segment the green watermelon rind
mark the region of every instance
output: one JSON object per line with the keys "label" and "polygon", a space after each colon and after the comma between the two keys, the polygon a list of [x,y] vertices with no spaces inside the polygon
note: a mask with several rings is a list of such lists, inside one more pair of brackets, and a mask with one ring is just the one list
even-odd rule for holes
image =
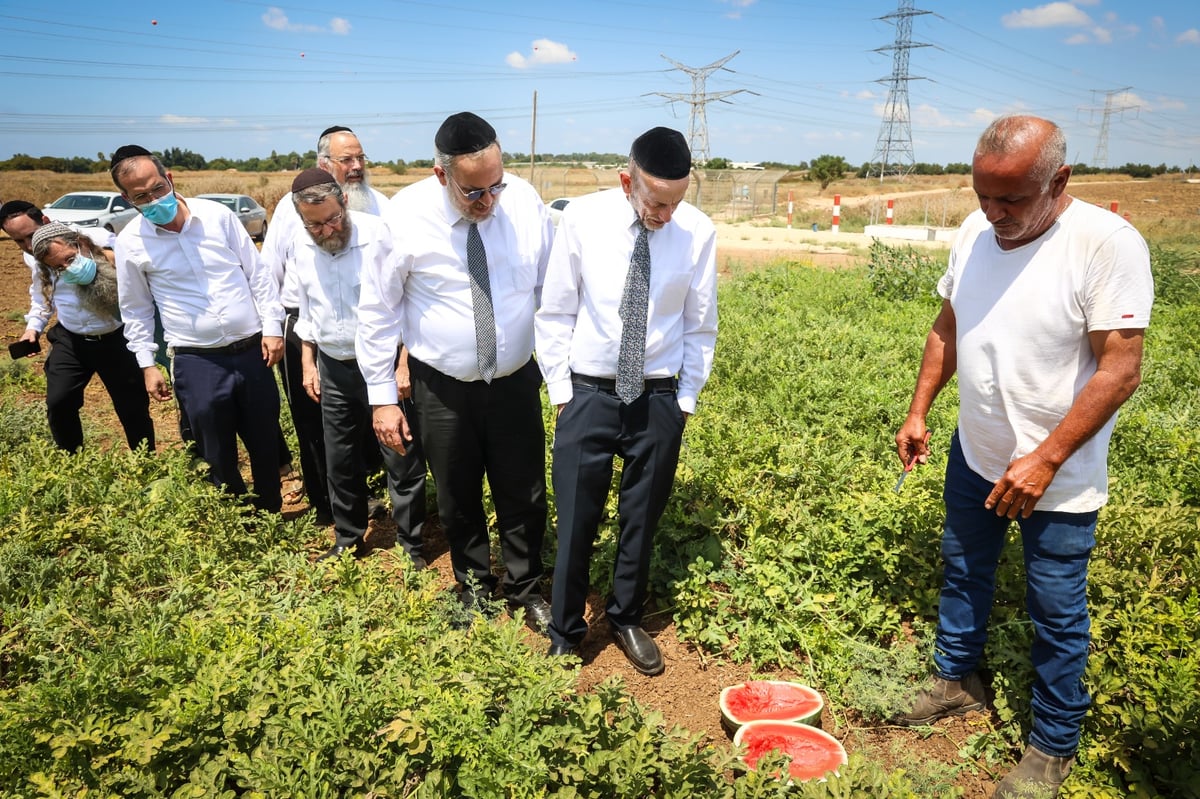
{"label": "green watermelon rind", "polygon": [[[815,738],[828,745],[829,749],[838,755],[839,765],[844,765],[849,761],[844,747],[839,741],[827,732],[811,725],[802,723],[770,720],[748,722],[742,725],[734,735],[733,746],[737,749],[744,747],[745,739],[763,731],[770,730],[774,731],[789,730],[797,734]],[[826,771],[823,775],[803,778],[794,777],[789,773],[787,781],[789,785],[798,780],[802,782],[812,780],[825,781],[829,774],[838,775],[837,767]],[[753,771],[754,767],[747,761],[747,752],[742,752],[738,757]]]}
{"label": "green watermelon rind", "polygon": [[[746,723],[761,720],[798,722],[819,728],[824,702],[819,692],[809,686],[793,681],[771,680],[751,680],[728,686],[721,691],[719,702],[723,723],[730,731],[735,732]],[[739,717],[729,707],[729,697],[739,690],[744,690],[753,683],[761,683],[799,689],[815,702],[815,707],[812,711],[789,718],[760,719]]]}

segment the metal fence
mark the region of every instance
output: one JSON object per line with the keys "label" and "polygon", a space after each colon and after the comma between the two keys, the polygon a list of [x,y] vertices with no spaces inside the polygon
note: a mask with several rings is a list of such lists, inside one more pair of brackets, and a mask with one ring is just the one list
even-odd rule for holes
{"label": "metal fence", "polygon": [[[786,211],[787,193],[780,197],[779,182],[788,173],[783,170],[696,170],[686,199],[716,220],[731,220]],[[537,165],[530,180],[529,166],[508,164],[505,169],[530,181],[546,202],[562,197],[575,197],[602,189],[618,187],[620,169],[552,166]]]}

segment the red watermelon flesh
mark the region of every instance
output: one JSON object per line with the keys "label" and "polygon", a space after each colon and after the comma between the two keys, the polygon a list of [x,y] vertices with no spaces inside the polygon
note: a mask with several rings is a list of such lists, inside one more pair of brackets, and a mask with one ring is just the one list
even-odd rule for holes
{"label": "red watermelon flesh", "polygon": [[782,720],[819,724],[823,701],[819,693],[807,686],[792,682],[759,680],[728,687],[721,693],[720,704],[724,719],[734,727],[755,720]]}
{"label": "red watermelon flesh", "polygon": [[734,745],[744,745],[746,750],[743,760],[752,770],[764,753],[776,749],[790,757],[789,774],[793,780],[807,780],[823,777],[848,761],[845,750],[837,740],[823,731],[808,725],[792,722],[755,721],[745,724],[734,737]]}

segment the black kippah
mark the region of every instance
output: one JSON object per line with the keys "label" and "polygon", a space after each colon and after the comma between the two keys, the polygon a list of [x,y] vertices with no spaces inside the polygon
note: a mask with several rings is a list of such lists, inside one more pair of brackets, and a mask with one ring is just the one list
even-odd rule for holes
{"label": "black kippah", "polygon": [[478,152],[485,149],[496,142],[496,132],[488,122],[471,112],[460,112],[449,117],[442,123],[435,136],[435,146],[439,153],[454,156]]}
{"label": "black kippah", "polygon": [[688,177],[692,166],[690,148],[683,134],[675,130],[664,127],[654,127],[635,139],[631,148],[631,157],[643,171],[655,177],[667,180],[676,180]]}
{"label": "black kippah", "polygon": [[336,184],[336,179],[328,172],[319,168],[310,168],[303,171],[297,175],[292,184],[291,191],[296,193],[316,185],[327,184]]}
{"label": "black kippah", "polygon": [[3,222],[7,218],[33,210],[38,210],[34,204],[23,200],[11,200],[0,205],[0,222]]}
{"label": "black kippah", "polygon": [[111,159],[110,170],[126,159],[139,156],[151,156],[152,154],[149,150],[139,145],[132,144],[122,146],[116,150]]}
{"label": "black kippah", "polygon": [[337,125],[326,128],[320,135],[319,140],[333,133],[341,132],[354,133],[349,127]]}

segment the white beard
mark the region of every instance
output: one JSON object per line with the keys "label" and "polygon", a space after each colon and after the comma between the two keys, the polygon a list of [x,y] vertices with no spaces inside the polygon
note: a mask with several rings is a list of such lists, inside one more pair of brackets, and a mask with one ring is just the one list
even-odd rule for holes
{"label": "white beard", "polygon": [[373,200],[365,173],[362,182],[347,183],[341,186],[346,202],[346,206],[349,210],[360,211],[368,211],[372,208]]}

